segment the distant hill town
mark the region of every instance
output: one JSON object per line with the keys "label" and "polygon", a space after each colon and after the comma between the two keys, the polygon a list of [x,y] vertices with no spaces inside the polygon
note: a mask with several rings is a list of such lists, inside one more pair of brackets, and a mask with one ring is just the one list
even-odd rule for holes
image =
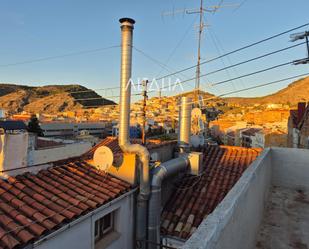
{"label": "distant hill town", "polygon": [[[110,100],[103,98],[94,91],[83,86],[79,85],[53,85],[38,87],[33,87],[21,85],[9,84],[0,84],[0,107],[11,113],[19,113],[24,111],[28,113],[43,113],[56,114],[60,112],[72,111],[76,111],[93,108],[102,107],[106,105],[115,105],[116,103]],[[257,104],[265,104],[269,103],[284,104],[291,106],[295,106],[300,101],[306,102],[309,101],[309,90],[308,86],[309,82],[309,77],[295,81],[285,88],[273,94],[261,97],[250,98],[240,97],[215,98],[215,96],[207,92],[201,91],[200,94],[204,99],[210,99],[209,102],[219,102],[226,103],[230,105],[249,106]],[[185,95],[192,97],[194,97],[194,91],[190,91],[173,97],[173,99]]]}

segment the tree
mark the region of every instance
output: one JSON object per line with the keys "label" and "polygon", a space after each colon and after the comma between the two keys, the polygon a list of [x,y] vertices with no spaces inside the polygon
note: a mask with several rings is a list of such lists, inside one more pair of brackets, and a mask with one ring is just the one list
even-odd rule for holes
{"label": "tree", "polygon": [[30,120],[28,124],[28,132],[31,132],[37,134],[39,136],[44,136],[43,131],[40,126],[38,118],[37,119],[36,115],[32,115]]}

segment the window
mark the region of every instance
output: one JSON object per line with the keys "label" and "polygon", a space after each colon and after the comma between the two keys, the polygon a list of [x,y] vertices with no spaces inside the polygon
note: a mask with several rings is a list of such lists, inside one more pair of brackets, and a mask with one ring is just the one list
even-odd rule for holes
{"label": "window", "polygon": [[114,231],[114,213],[112,212],[95,221],[95,242],[97,242],[104,238],[107,235],[113,231]]}

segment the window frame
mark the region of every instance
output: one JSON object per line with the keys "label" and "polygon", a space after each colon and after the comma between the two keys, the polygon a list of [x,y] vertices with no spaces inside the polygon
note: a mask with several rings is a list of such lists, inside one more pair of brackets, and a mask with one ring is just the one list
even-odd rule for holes
{"label": "window frame", "polygon": [[[115,216],[115,212],[113,211],[111,212],[106,214],[100,218],[95,221],[94,226],[94,235],[95,243],[97,243],[99,242],[103,239],[109,234],[115,230],[115,221],[114,223]],[[105,220],[109,215],[110,219],[108,227],[105,228],[105,224],[106,220]]]}

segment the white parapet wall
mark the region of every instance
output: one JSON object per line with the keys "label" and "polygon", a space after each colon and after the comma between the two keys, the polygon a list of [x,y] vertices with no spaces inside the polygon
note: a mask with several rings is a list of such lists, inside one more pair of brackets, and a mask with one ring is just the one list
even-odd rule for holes
{"label": "white parapet wall", "polygon": [[272,166],[273,174],[272,181],[273,185],[293,189],[309,190],[309,149],[272,148],[271,152],[272,156]]}
{"label": "white parapet wall", "polygon": [[15,176],[27,172],[35,173],[40,170],[51,166],[53,162],[63,160],[80,156],[90,150],[92,146],[90,142],[81,142],[67,143],[64,141],[59,145],[52,147],[48,147],[40,149],[35,149],[32,137],[26,132],[16,132],[14,133],[5,133],[0,135],[0,177],[6,178],[9,176]]}
{"label": "white parapet wall", "polygon": [[265,202],[271,182],[271,158],[269,148],[262,153],[244,173],[240,179],[235,185],[224,199],[218,206],[213,213],[204,220],[197,230],[185,244],[182,248],[187,249],[243,249],[252,248],[254,244],[256,234],[259,228],[260,222],[262,218]]}
{"label": "white parapet wall", "polygon": [[91,147],[91,143],[87,142],[78,142],[80,143],[65,144],[55,147],[37,150],[33,150],[29,151],[28,158],[28,166],[43,164],[75,157],[77,157],[83,154],[88,151]]}
{"label": "white parapet wall", "polygon": [[304,149],[276,148],[268,148],[256,159],[246,171],[224,199],[218,206],[211,215],[204,220],[196,231],[181,249],[248,249],[255,248],[256,239],[263,216],[267,200],[268,194],[272,186],[284,187],[284,188],[309,191],[309,151]]}
{"label": "white parapet wall", "polygon": [[27,165],[27,160],[28,138],[28,133],[26,132],[17,132],[15,133],[5,133],[0,135],[0,167],[1,175],[6,175],[8,171],[9,172],[15,168],[19,168],[26,167]]}

